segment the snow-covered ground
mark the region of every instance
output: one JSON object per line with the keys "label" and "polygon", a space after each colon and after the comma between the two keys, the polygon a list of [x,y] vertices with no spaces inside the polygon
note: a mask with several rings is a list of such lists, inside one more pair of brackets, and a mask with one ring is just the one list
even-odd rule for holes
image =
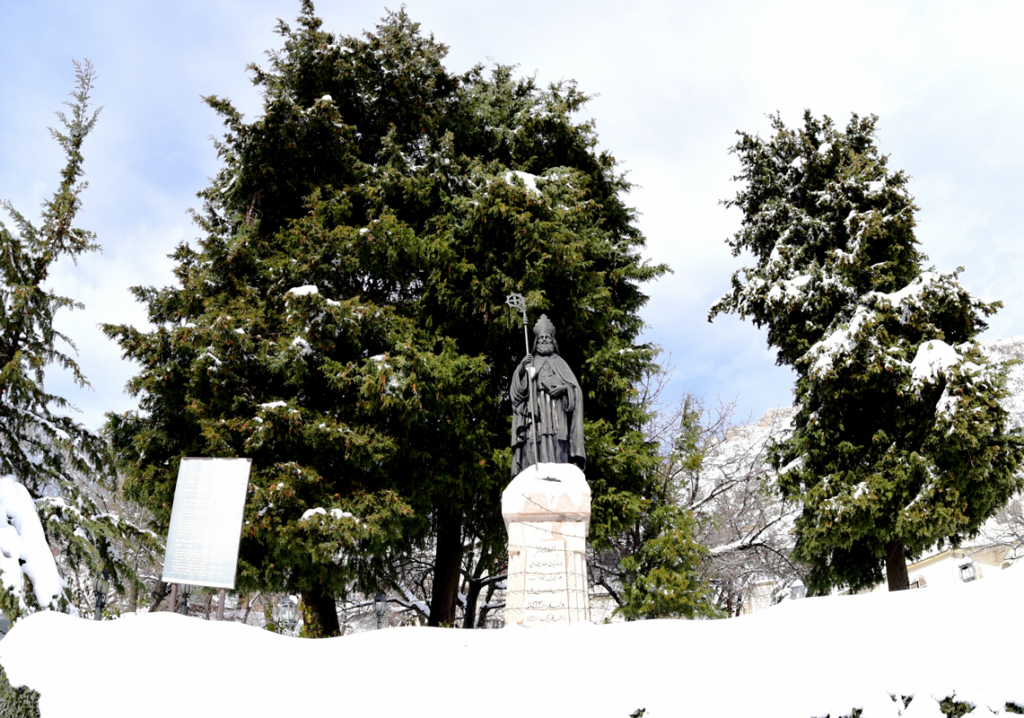
{"label": "snow-covered ground", "polygon": [[[665,620],[541,629],[480,630],[400,628],[323,640],[292,638],[236,624],[158,612],[101,623],[52,612],[37,613],[17,624],[0,644],[0,660],[12,683],[39,690],[42,718],[79,717],[91,706],[106,717],[137,716],[152,712],[197,716],[305,714],[395,717],[447,715],[625,717],[642,707],[646,718],[689,716],[748,716],[788,718],[847,715],[854,706],[863,708],[863,718],[940,716],[937,700],[952,695],[978,705],[972,715],[1000,714],[1007,700],[1024,706],[1024,685],[1015,656],[1024,636],[1017,610],[1024,598],[1024,569],[1012,568],[952,591],[927,590],[793,600],[751,616],[714,621]],[[915,695],[908,708],[889,697]]]}

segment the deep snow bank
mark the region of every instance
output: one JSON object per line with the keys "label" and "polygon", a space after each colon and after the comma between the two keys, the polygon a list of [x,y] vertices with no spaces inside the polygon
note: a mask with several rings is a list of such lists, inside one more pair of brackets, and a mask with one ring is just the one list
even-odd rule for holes
{"label": "deep snow bank", "polygon": [[320,641],[285,637],[238,624],[212,622],[163,613],[96,622],[54,613],[37,613],[17,625],[0,645],[0,661],[14,686],[27,685],[39,691],[43,718],[79,717],[85,705],[102,706],[104,716],[136,716],[156,709],[167,715],[180,709],[190,716],[270,715],[312,711],[318,714],[396,716],[452,714],[623,717],[643,706],[646,718],[686,716],[841,716],[857,705],[865,718],[900,715],[889,694],[917,694],[906,715],[938,715],[934,699],[950,695],[1001,710],[1006,700],[1024,704],[1024,684],[1013,656],[1024,638],[1017,612],[1024,594],[1024,569],[1013,569],[955,590],[804,599],[741,618],[717,621],[662,620],[612,625],[490,631],[416,628],[394,629]]}

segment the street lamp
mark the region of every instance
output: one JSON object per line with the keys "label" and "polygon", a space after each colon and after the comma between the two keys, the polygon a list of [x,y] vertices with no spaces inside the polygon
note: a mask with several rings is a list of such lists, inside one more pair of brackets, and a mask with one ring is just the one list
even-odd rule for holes
{"label": "street lamp", "polygon": [[181,611],[182,615],[188,615],[188,599],[192,592],[194,587],[188,584],[180,584],[180,591],[182,603],[182,607]]}
{"label": "street lamp", "polygon": [[978,571],[972,559],[968,558],[959,565],[959,573],[960,579],[964,582],[970,582],[976,580],[978,577]]}
{"label": "street lamp", "polygon": [[93,588],[95,595],[95,609],[94,620],[101,620],[102,612],[106,605],[106,598],[109,586],[108,580],[108,574],[104,571],[101,576],[93,578]]}
{"label": "street lamp", "polygon": [[278,622],[282,625],[289,631],[293,630],[298,623],[299,619],[299,607],[297,601],[290,596],[286,596],[278,603]]}
{"label": "street lamp", "polygon": [[806,598],[807,589],[805,585],[799,580],[792,585],[790,596],[791,600],[796,600]]}
{"label": "street lamp", "polygon": [[378,592],[375,596],[373,602],[374,609],[377,619],[377,630],[381,630],[384,615],[386,610],[387,603],[387,599],[385,595]]}

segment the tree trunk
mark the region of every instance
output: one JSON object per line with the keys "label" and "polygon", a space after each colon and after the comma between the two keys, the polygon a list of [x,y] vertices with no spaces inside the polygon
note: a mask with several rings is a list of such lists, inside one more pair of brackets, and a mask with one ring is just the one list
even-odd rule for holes
{"label": "tree trunk", "polygon": [[475,622],[478,599],[484,584],[484,580],[477,578],[473,578],[469,580],[469,584],[466,596],[466,604],[464,608],[464,615],[463,628],[471,629],[477,626]]}
{"label": "tree trunk", "polygon": [[163,601],[170,593],[170,585],[163,582],[160,580],[151,595],[152,601],[148,612],[156,612]]}
{"label": "tree trunk", "polygon": [[489,541],[483,540],[480,546],[478,559],[472,575],[469,579],[464,609],[463,628],[472,629],[478,627],[477,610],[479,599],[485,585],[494,586],[493,567],[489,567],[491,575],[487,578],[482,578],[483,574],[491,561]]}
{"label": "tree trunk", "polygon": [[244,596],[245,600],[246,608],[245,612],[241,621],[245,625],[255,599],[260,595],[258,591],[254,597],[250,599],[246,596]]}
{"label": "tree trunk", "polygon": [[[488,589],[484,600],[484,604],[477,619],[476,628],[481,629],[486,628],[486,620],[489,612],[492,608],[505,607],[504,603],[492,605],[491,602],[497,589],[498,580],[491,580],[488,584]],[[507,575],[502,577],[507,580]],[[505,570],[508,570],[506,565]]]}
{"label": "tree trunk", "polygon": [[896,540],[887,544],[885,550],[887,579],[889,591],[909,590],[910,586],[903,545],[901,541]]}
{"label": "tree trunk", "polygon": [[432,584],[429,626],[441,626],[454,627],[457,605],[462,549],[461,522],[459,518],[449,515],[439,520],[433,580]]}
{"label": "tree trunk", "polygon": [[341,635],[341,631],[334,596],[326,595],[322,590],[302,591],[302,600],[312,616],[316,626],[315,633],[320,637],[333,637]]}

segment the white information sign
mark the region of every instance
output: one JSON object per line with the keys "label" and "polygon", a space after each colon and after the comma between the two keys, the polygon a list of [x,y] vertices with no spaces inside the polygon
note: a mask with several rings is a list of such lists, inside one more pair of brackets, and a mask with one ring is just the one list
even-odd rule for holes
{"label": "white information sign", "polygon": [[180,465],[167,540],[162,580],[167,583],[190,584],[229,589],[234,589],[238,550],[251,463],[251,459],[182,458]]}

